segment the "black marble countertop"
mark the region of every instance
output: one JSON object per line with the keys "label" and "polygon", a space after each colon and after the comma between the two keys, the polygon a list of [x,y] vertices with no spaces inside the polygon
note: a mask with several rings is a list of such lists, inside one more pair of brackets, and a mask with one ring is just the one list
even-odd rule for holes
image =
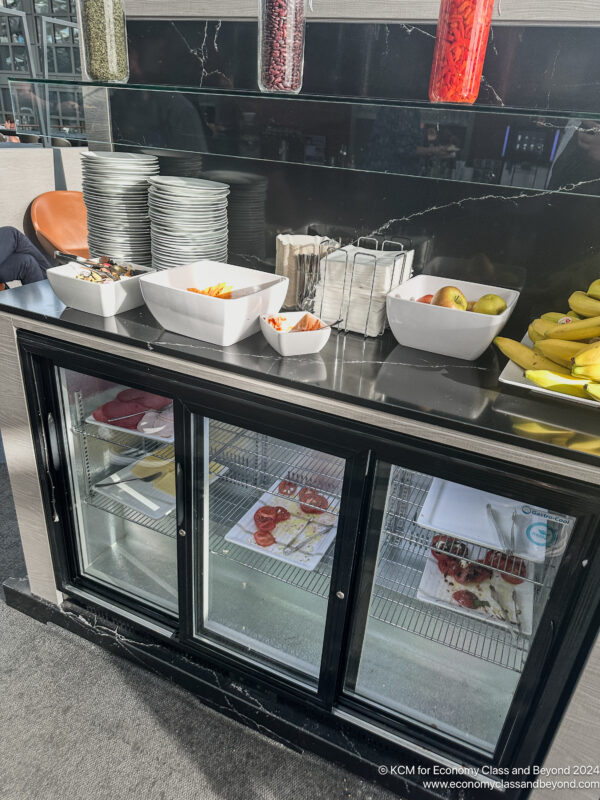
{"label": "black marble countertop", "polygon": [[[434,355],[397,345],[390,332],[377,339],[334,332],[325,348],[317,355],[281,358],[268,344],[260,333],[229,347],[214,345],[165,331],[144,306],[111,318],[104,318],[67,308],[56,296],[47,281],[43,281],[0,293],[0,311],[138,347],[278,384],[296,387],[309,392],[450,428],[600,466],[600,447],[595,455],[569,448],[564,431],[571,431],[578,441],[589,444],[600,435],[600,411],[501,384],[497,379],[506,361],[492,346],[478,361],[470,362]],[[538,422],[544,426],[556,426],[556,444],[552,431],[527,435],[519,428],[526,421]]]}

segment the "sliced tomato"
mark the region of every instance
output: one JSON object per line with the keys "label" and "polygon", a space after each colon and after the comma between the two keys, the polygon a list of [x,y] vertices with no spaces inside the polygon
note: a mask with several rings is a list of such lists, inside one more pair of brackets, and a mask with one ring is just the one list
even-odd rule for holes
{"label": "sliced tomato", "polygon": [[310,502],[300,503],[300,508],[303,513],[310,514],[320,514],[327,510],[329,504],[326,498],[318,493],[311,497]]}
{"label": "sliced tomato", "polygon": [[264,532],[269,532],[273,531],[277,523],[277,511],[276,507],[270,506],[264,506],[256,510],[254,517],[254,521],[258,530]]}
{"label": "sliced tomato", "polygon": [[441,554],[437,560],[438,567],[440,571],[444,576],[448,575],[452,576],[457,564],[459,563],[457,559],[449,555]]}
{"label": "sliced tomato", "polygon": [[452,599],[460,605],[466,608],[475,609],[490,605],[487,601],[480,600],[474,593],[467,590],[460,590],[453,593]]}
{"label": "sliced tomato", "polygon": [[282,480],[278,487],[278,493],[283,496],[293,496],[296,492],[297,488],[297,484],[291,481],[287,480]]}
{"label": "sliced tomato", "polygon": [[503,580],[508,583],[514,585],[520,585],[527,576],[527,569],[526,562],[522,559],[499,551],[489,550],[485,557],[485,563],[490,567],[499,571]]}
{"label": "sliced tomato", "polygon": [[302,502],[309,503],[313,496],[319,493],[313,488],[311,487],[304,487],[299,491],[298,499]]}
{"label": "sliced tomato", "polygon": [[275,539],[270,532],[258,530],[254,535],[254,539],[257,544],[262,547],[268,547],[276,543]]}
{"label": "sliced tomato", "polygon": [[276,506],[276,523],[284,522],[289,519],[291,515],[289,511],[285,508],[281,506]]}

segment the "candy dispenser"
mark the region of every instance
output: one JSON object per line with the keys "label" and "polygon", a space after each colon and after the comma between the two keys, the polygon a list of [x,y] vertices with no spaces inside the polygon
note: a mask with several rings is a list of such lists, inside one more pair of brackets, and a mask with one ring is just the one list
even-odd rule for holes
{"label": "candy dispenser", "polygon": [[259,87],[262,92],[277,92],[298,93],[302,85],[304,58],[305,0],[259,0],[259,28],[258,71]]}
{"label": "candy dispenser", "polygon": [[478,96],[494,4],[494,0],[442,0],[438,25],[429,92],[430,100],[434,102],[452,102],[470,104],[474,103]]}

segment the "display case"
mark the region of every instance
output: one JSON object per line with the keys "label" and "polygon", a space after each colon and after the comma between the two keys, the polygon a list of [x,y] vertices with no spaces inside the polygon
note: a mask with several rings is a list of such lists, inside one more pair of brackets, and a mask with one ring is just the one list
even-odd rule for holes
{"label": "display case", "polygon": [[597,577],[591,554],[600,516],[600,499],[583,484],[514,465],[509,468],[482,456],[431,442],[425,450],[416,440],[322,413],[307,414],[280,400],[160,369],[23,332],[19,336],[42,484],[45,493],[58,588],[72,599],[95,603],[152,631],[158,626],[177,650],[287,699],[302,698],[304,713],[369,727],[389,747],[395,735],[477,769],[513,768],[532,759],[549,732],[551,713],[542,725],[538,716],[547,707],[546,686],[573,670],[597,609]]}

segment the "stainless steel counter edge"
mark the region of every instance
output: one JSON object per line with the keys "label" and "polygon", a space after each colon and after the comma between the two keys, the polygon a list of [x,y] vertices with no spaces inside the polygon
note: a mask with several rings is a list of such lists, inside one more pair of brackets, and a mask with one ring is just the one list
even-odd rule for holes
{"label": "stainless steel counter edge", "polygon": [[[600,469],[592,466],[506,444],[489,439],[417,421],[280,385],[277,389],[278,399],[289,404],[329,414],[344,419],[350,419],[387,431],[392,431],[425,440],[431,440],[472,453],[478,453],[510,463],[517,463],[552,474],[559,473],[563,476],[600,486]],[[271,396],[273,391],[272,384],[252,378],[162,354],[150,350],[146,351],[117,342],[111,341],[111,353],[118,356],[238,389],[262,396]],[[28,330],[56,339],[103,352],[106,348],[106,342],[88,334],[83,334],[72,330],[66,331],[53,325],[26,318],[0,313],[0,317],[8,317],[15,329]]]}

